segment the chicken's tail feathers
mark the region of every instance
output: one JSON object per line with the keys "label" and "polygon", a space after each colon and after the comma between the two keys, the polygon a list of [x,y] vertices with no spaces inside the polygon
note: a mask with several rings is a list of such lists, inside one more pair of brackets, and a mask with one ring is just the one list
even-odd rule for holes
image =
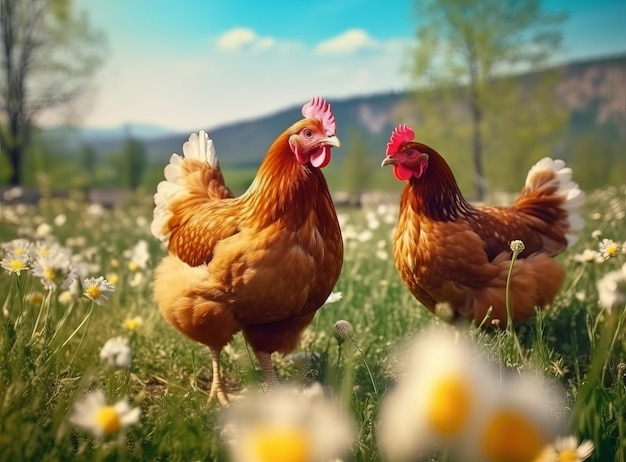
{"label": "chicken's tail feathers", "polygon": [[521,207],[531,214],[546,221],[552,232],[560,233],[567,241],[567,246],[573,245],[578,239],[579,235],[585,224],[584,220],[581,215],[581,209],[585,200],[585,195],[576,182],[572,180],[572,169],[566,166],[563,160],[544,157],[531,167],[528,173],[524,187],[516,202],[516,206]]}
{"label": "chicken's tail feathers", "polygon": [[164,169],[164,180],[159,183],[154,198],[155,205],[151,227],[152,234],[163,242],[168,243],[171,232],[169,222],[172,215],[171,206],[181,198],[186,197],[191,197],[203,200],[220,199],[233,196],[224,183],[213,141],[204,130],[197,133],[192,133],[183,145],[183,155],[172,154],[169,162]]}

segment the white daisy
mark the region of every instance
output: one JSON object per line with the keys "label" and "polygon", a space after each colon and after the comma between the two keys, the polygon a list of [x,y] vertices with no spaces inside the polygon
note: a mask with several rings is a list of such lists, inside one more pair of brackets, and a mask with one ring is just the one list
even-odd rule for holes
{"label": "white daisy", "polygon": [[132,361],[132,351],[126,338],[120,337],[115,337],[106,341],[100,352],[100,359],[110,366],[121,369],[129,367]]}
{"label": "white daisy", "polygon": [[598,248],[600,253],[605,260],[615,257],[619,254],[622,246],[611,239],[603,239],[599,244]]}
{"label": "white daisy", "polygon": [[141,412],[139,408],[131,408],[126,398],[122,399],[113,405],[107,405],[104,393],[98,389],[86,395],[82,401],[77,402],[74,406],[72,415],[70,418],[71,423],[86,430],[98,438],[118,432],[124,428],[138,423]]}
{"label": "white daisy", "polygon": [[4,269],[9,273],[14,273],[19,276],[21,273],[21,271],[27,271],[29,267],[29,255],[25,253],[17,254],[8,253],[0,262],[0,266]]}
{"label": "white daisy", "polygon": [[97,305],[101,305],[108,300],[109,296],[115,291],[115,286],[105,279],[105,278],[101,276],[97,278],[89,278],[84,280],[83,283],[84,290],[83,294],[88,298],[95,302]]}
{"label": "white daisy", "polygon": [[39,278],[46,289],[50,289],[57,287],[63,289],[67,289],[72,282],[77,278],[71,266],[70,254],[64,249],[56,249],[44,255],[39,255],[33,264],[33,275]]}
{"label": "white daisy", "polygon": [[337,458],[348,452],[354,437],[354,428],[352,422],[336,403],[324,397],[320,390],[302,391],[290,388],[275,388],[268,394],[253,394],[235,402],[231,407],[225,410],[222,435],[226,442],[234,462],[268,462],[272,461],[291,462],[323,462]]}

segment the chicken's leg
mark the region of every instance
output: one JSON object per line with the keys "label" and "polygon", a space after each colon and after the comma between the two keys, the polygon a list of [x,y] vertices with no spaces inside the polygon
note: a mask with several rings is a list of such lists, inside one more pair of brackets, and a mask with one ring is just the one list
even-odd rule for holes
{"label": "chicken's leg", "polygon": [[220,357],[221,349],[217,350],[209,347],[212,361],[212,381],[208,401],[210,402],[216,398],[220,404],[225,407],[229,406],[230,402],[226,394],[223,389],[221,371]]}
{"label": "chicken's leg", "polygon": [[255,354],[263,372],[265,380],[266,385],[269,389],[278,384],[278,378],[275,372],[272,361],[270,353],[266,352],[259,351],[255,351]]}

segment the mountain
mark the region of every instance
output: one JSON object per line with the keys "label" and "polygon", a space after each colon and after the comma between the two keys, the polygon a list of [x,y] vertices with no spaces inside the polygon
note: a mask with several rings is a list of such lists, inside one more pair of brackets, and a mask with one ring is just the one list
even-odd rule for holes
{"label": "mountain", "polygon": [[[568,63],[558,67],[562,77],[557,89],[558,102],[571,112],[567,136],[578,136],[590,130],[602,129],[621,139],[626,138],[626,54],[604,58]],[[301,116],[299,105],[263,117],[213,128],[207,130],[215,143],[222,166],[226,168],[252,168],[258,166],[265,150],[278,134]],[[396,117],[399,110],[412,97],[410,105],[417,106],[414,94],[406,92],[369,95],[330,101],[338,123],[338,134],[344,146],[354,132],[366,137],[372,146],[385,146],[390,132],[397,123]],[[121,151],[128,134],[143,141],[151,162],[163,166],[172,152],[180,152],[182,144],[188,137],[190,133],[171,133],[161,127],[134,125],[112,129],[92,130],[82,130],[73,138],[75,142],[91,144],[100,155]],[[348,150],[343,148],[335,150],[335,162],[340,161]],[[536,74],[519,75],[519,85],[533,78]]]}

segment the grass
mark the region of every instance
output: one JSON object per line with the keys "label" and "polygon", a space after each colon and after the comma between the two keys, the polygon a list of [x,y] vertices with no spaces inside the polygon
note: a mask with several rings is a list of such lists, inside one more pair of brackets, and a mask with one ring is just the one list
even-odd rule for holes
{"label": "grass", "polygon": [[[102,306],[83,296],[81,288],[66,293],[60,288],[46,289],[30,269],[18,275],[3,271],[0,275],[0,303],[3,308],[0,332],[0,460],[227,460],[226,449],[219,435],[219,408],[206,405],[211,365],[205,348],[179,335],[161,317],[151,296],[152,271],[165,252],[149,234],[150,198],[103,211],[74,198],[68,201],[45,199],[36,207],[2,205],[0,219],[0,243],[23,237],[33,242],[59,243],[71,249],[72,263],[82,271],[81,279],[102,276],[116,283],[116,290]],[[626,461],[626,430],[624,422],[626,390],[623,364],[626,360],[623,307],[608,313],[599,306],[596,282],[607,273],[620,267],[626,259],[624,252],[601,263],[575,261],[574,256],[586,249],[597,249],[601,238],[626,241],[626,188],[606,188],[590,195],[585,212],[587,227],[577,245],[558,258],[568,271],[564,287],[552,306],[510,331],[488,332],[473,330],[472,335],[505,369],[518,370],[533,366],[563,385],[571,411],[567,430],[572,434],[593,441],[597,447],[590,461]],[[298,384],[318,381],[347,404],[357,427],[357,441],[349,461],[379,460],[375,430],[380,404],[386,391],[393,386],[398,347],[424,327],[441,321],[419,306],[400,281],[391,258],[390,234],[395,223],[395,209],[382,207],[376,210],[340,210],[346,242],[345,264],[336,289],[344,298],[321,308],[294,353],[308,353],[313,361],[304,367],[288,358],[276,358],[281,380]],[[126,397],[143,411],[139,422],[117,438],[98,440],[69,422],[74,404],[95,387],[103,391],[110,403]],[[223,354],[224,371],[231,389],[257,388],[259,374],[240,335]],[[101,347],[110,337],[126,336],[134,356],[129,369],[115,370],[103,364],[99,356]],[[339,320],[346,320],[354,327],[349,341],[338,342],[332,326]],[[134,330],[124,328],[125,319],[140,316],[144,322]],[[147,249],[135,246],[145,240]]]}

